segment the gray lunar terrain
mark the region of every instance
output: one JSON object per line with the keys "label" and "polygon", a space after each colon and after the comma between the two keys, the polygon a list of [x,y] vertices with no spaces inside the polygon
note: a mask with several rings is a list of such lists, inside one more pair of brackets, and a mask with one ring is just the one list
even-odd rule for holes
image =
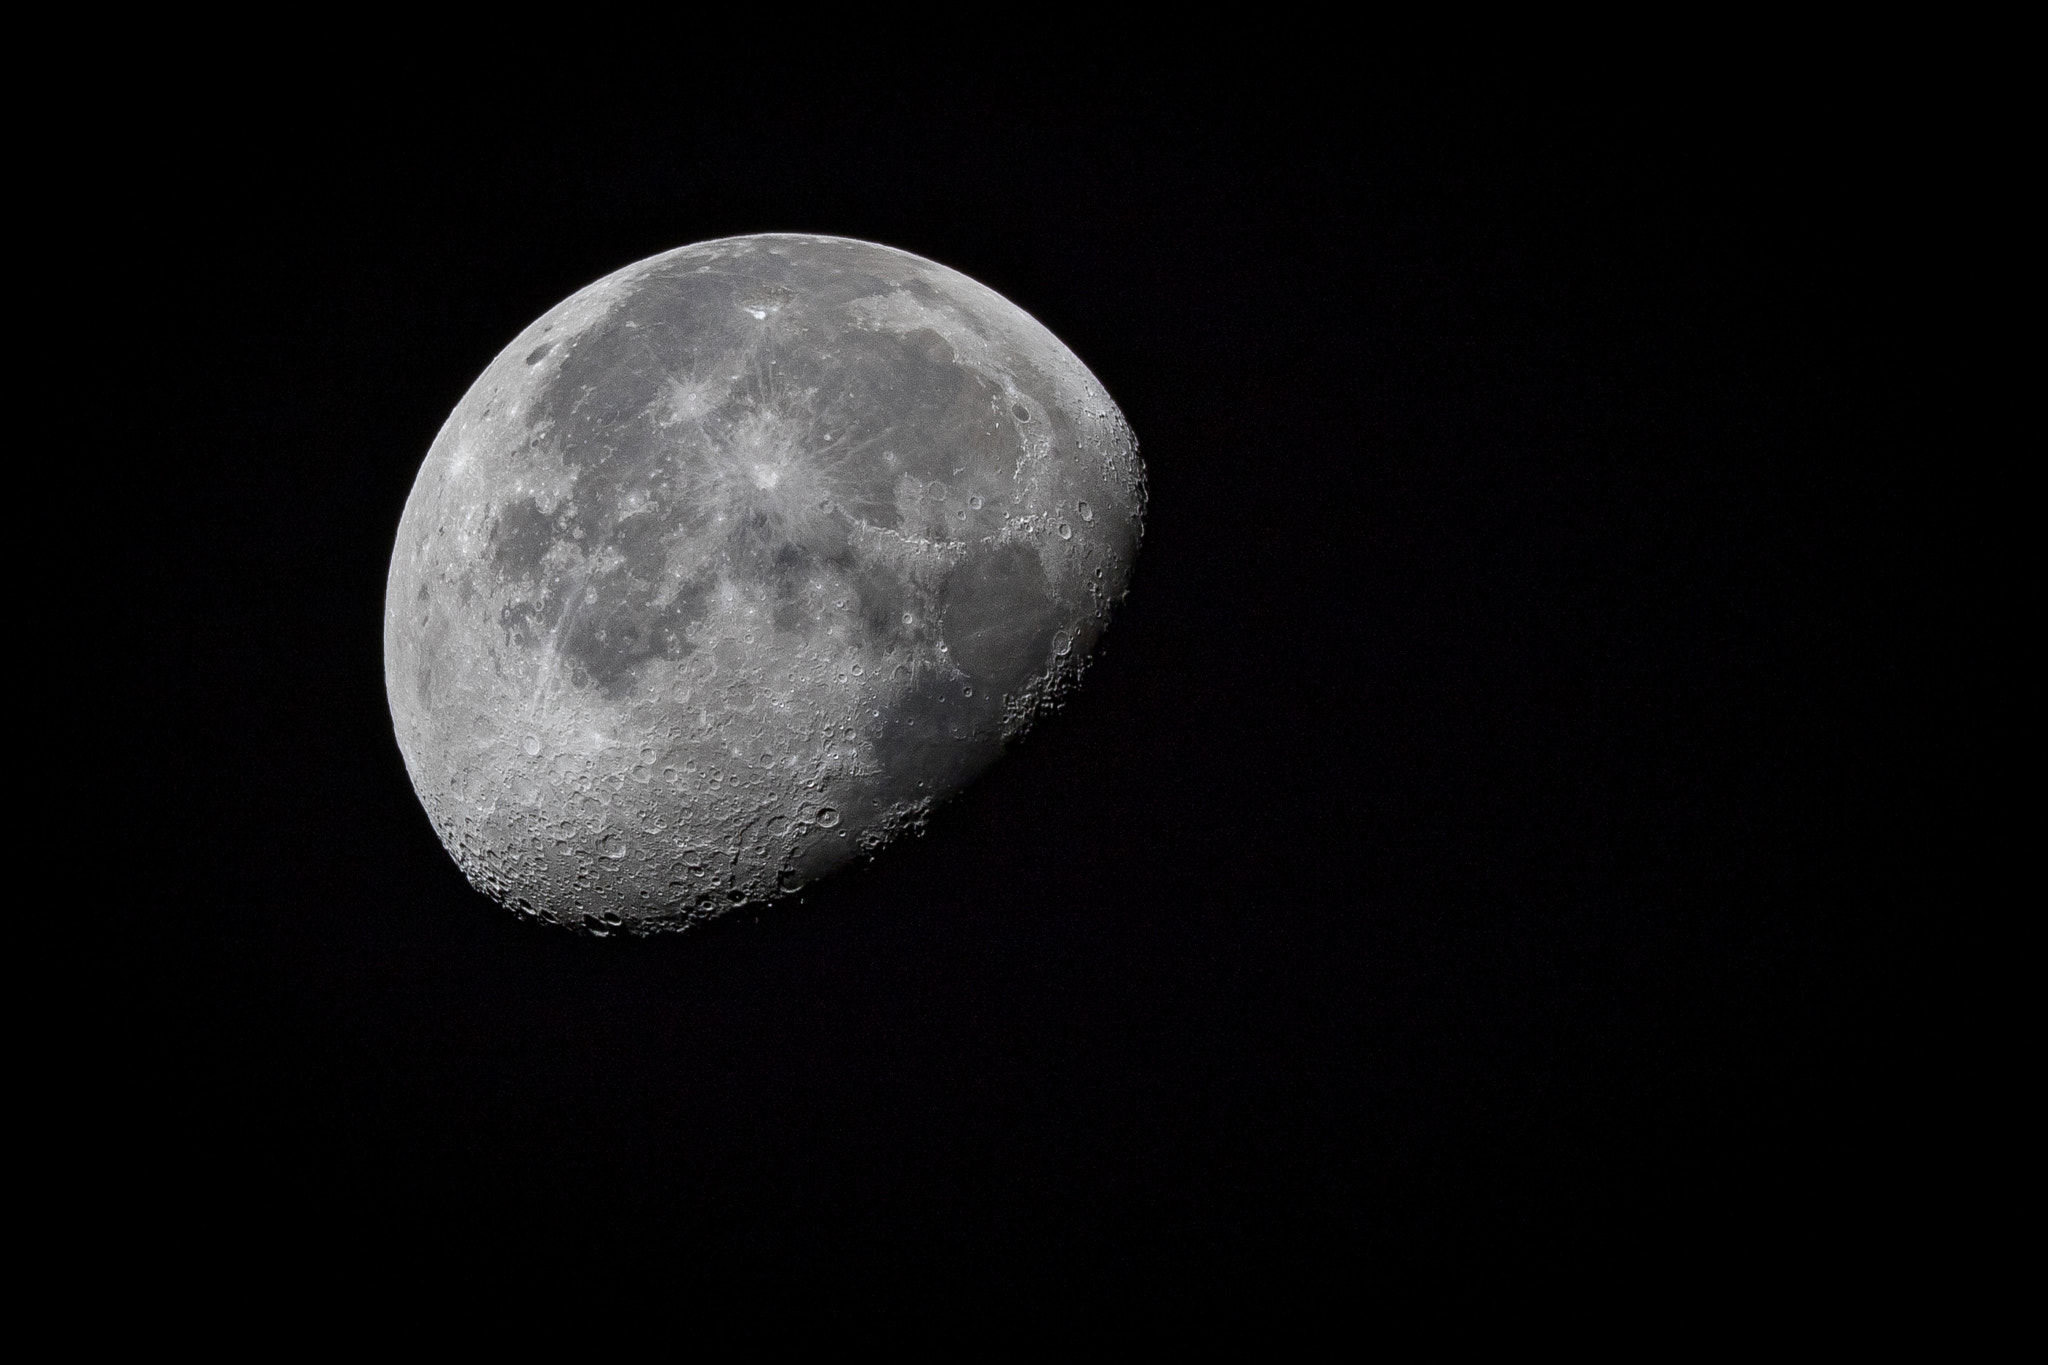
{"label": "gray lunar terrain", "polygon": [[641,261],[587,287],[532,324],[478,377],[433,442],[404,510],[387,582],[385,653],[388,697],[407,769],[436,830],[472,884],[519,913],[597,933],[677,928],[790,891],[921,826],[933,803],[959,790],[1074,684],[1129,579],[1140,536],[1146,482],[1131,431],[1098,381],[1046,328],[997,294],[945,266],[887,247],[824,236],[763,235],[700,243]]}

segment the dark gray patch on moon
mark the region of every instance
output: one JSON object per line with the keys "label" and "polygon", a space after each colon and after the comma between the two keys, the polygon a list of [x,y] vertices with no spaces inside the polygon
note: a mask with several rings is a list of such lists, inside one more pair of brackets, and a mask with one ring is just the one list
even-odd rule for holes
{"label": "dark gray patch on moon", "polygon": [[1056,604],[1038,557],[1028,545],[1000,544],[958,566],[948,577],[943,596],[942,619],[956,664],[969,676],[996,686],[1029,676],[1047,656],[1057,619]]}
{"label": "dark gray patch on moon", "polygon": [[600,933],[675,928],[789,891],[920,826],[933,803],[959,790],[1074,684],[1127,581],[1140,538],[1145,479],[1130,429],[1091,373],[1037,321],[968,277],[902,251],[836,238],[771,235],[701,243],[638,263],[578,292],[514,339],[459,403],[426,458],[401,522],[386,598],[387,691],[408,771],[436,829],[472,883],[520,913]]}

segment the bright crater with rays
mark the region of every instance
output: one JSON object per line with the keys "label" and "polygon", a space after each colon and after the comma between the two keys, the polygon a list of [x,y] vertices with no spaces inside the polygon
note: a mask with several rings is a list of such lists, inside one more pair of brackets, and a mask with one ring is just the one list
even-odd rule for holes
{"label": "bright crater with rays", "polygon": [[826,236],[762,235],[695,244],[633,265],[584,289],[535,322],[498,356],[455,408],[425,460],[402,517],[386,592],[386,691],[409,774],[436,830],[472,883],[518,913],[597,933],[677,928],[786,893],[921,826],[934,803],[960,790],[1075,684],[1128,581],[1145,511],[1144,473],[1130,429],[1099,383],[1066,347],[1018,307],[958,272],[898,250]]}

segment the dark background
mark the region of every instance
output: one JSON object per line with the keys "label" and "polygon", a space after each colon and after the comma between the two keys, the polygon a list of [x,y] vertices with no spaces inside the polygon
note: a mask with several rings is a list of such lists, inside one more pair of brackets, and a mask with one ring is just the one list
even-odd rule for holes
{"label": "dark background", "polygon": [[[1225,98],[1195,83],[1102,96],[816,99],[720,117],[649,101],[535,105],[510,129],[500,103],[325,90],[178,104],[135,130],[123,164],[169,263],[141,286],[161,339],[128,362],[168,439],[123,453],[114,484],[155,527],[148,705],[170,719],[145,797],[171,830],[132,969],[126,1224],[147,1245],[223,1237],[252,1284],[367,1240],[380,1270],[692,1285],[735,1269],[813,1291],[866,1279],[1067,1304],[1195,1292],[1243,1313],[1385,1289],[1472,1303],[1548,1282],[1799,1297],[1844,1278],[1880,1293],[1942,1203],[1927,1155],[1943,1053],[1931,1006],[1945,972],[1923,769],[1945,751],[1923,639],[1934,616],[1923,498],[1907,468],[1923,418],[1903,335],[1916,295],[1898,185],[1929,154],[1878,97],[1635,91],[1623,100],[1467,89]],[[413,797],[390,731],[380,661],[384,575],[400,509],[436,428],[479,370],[528,320],[599,275],[680,243],[764,229],[835,233],[905,247],[981,279],[1049,325],[1101,378],[1142,439],[1153,502],[1133,590],[1082,693],[912,842],[787,904],[670,939],[596,941],[520,924],[466,887]]]}

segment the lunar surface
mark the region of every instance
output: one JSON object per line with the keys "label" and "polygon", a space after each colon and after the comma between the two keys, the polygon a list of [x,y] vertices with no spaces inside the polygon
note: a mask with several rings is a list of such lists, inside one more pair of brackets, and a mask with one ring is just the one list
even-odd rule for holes
{"label": "lunar surface", "polygon": [[519,914],[599,934],[683,928],[738,906],[773,900],[914,830],[1074,686],[1127,583],[1140,540],[1146,485],[1133,434],[1101,384],[1054,335],[1015,305],[952,269],[892,248],[831,237],[766,234],[694,244],[632,265],[585,288],[532,324],[478,377],[433,442],[405,507],[389,572],[385,624],[387,694],[408,772],[435,829],[472,884]]}

